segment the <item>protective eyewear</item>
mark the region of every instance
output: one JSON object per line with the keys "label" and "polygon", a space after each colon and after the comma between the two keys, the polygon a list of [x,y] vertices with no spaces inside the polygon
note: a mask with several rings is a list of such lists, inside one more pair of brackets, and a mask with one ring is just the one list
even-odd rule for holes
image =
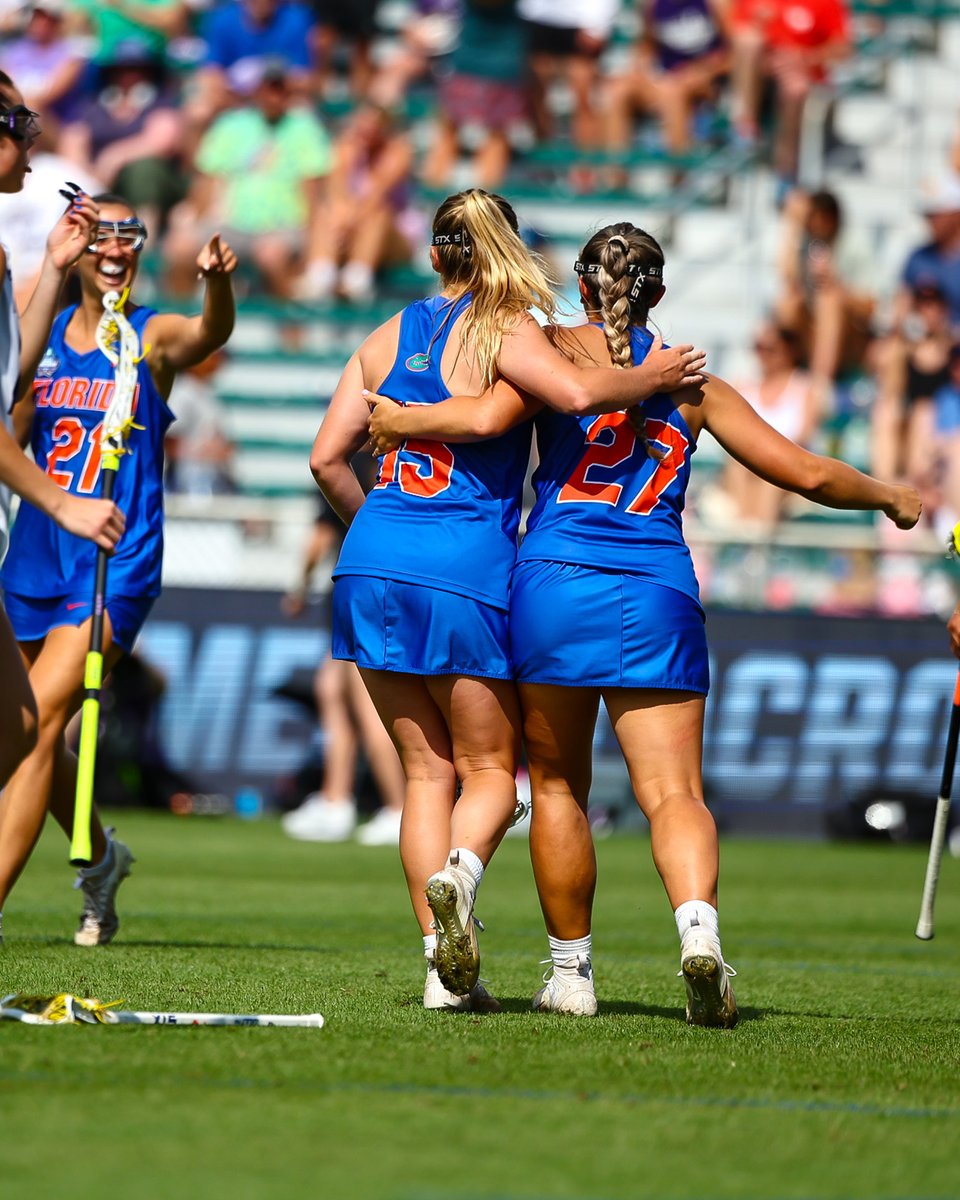
{"label": "protective eyewear", "polygon": [[147,231],[142,221],[136,217],[131,217],[116,221],[99,221],[94,240],[87,249],[91,253],[100,252],[109,241],[117,240],[136,252],[141,251],[147,238]]}
{"label": "protective eyewear", "polygon": [[22,104],[7,108],[0,108],[0,134],[5,134],[17,141],[33,141],[41,133],[41,127],[39,121],[39,114]]}

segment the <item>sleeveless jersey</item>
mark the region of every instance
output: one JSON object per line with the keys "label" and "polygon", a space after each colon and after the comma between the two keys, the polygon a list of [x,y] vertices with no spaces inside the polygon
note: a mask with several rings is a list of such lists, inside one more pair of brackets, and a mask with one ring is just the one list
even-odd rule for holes
{"label": "sleeveless jersey", "polygon": [[[12,410],[17,396],[19,374],[20,337],[18,316],[14,301],[9,251],[4,247],[7,265],[0,295],[0,421],[13,438]],[[3,562],[9,538],[9,517],[11,497],[10,489],[0,482],[0,563]]]}
{"label": "sleeveless jersey", "polygon": [[[695,439],[669,396],[660,393],[642,403],[649,441],[667,452],[662,463],[649,456],[623,412],[594,416],[572,416],[545,409],[536,418],[539,465],[533,479],[536,498],[518,556],[519,561],[549,560],[639,576],[687,594],[699,602],[699,590],[690,555],[683,538],[681,517]],[[633,327],[631,336],[634,363],[644,360],[654,338],[647,328]]]}
{"label": "sleeveless jersey", "polygon": [[[506,609],[508,602],[510,573],[515,561],[523,482],[528,462],[532,432],[529,421],[500,437],[479,443],[450,446],[440,442],[410,439],[380,459],[377,481],[348,530],[333,576],[363,575],[424,585],[469,597]],[[440,372],[443,350],[452,327],[470,302],[469,294],[455,303],[440,296],[418,301],[402,311],[396,360],[378,391],[403,404],[435,404],[450,396]]]}
{"label": "sleeveless jersey", "polygon": [[[82,355],[65,344],[65,330],[76,309],[74,305],[57,316],[34,382],[35,414],[32,432],[32,448],[37,465],[69,493],[92,497],[100,494],[100,428],[114,389],[114,368],[98,348]],[[126,517],[126,528],[114,555],[110,558],[107,575],[108,593],[119,596],[148,597],[159,595],[163,546],[163,437],[174,417],[159,393],[145,359],[140,362],[133,411],[135,427],[130,430],[115,481],[114,500]],[[57,597],[92,591],[97,551],[95,543],[68,533],[31,505],[22,503],[12,532],[10,556],[1,574],[4,587],[12,593],[33,597]],[[155,310],[137,307],[127,315],[143,346],[143,331]]]}

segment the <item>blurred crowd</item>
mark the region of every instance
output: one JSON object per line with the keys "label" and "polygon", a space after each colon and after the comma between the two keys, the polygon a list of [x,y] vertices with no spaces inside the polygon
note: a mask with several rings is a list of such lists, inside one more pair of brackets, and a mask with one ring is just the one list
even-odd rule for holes
{"label": "blurred crowd", "polygon": [[[168,298],[195,295],[197,251],[216,229],[236,248],[244,265],[240,286],[288,302],[367,304],[394,268],[423,263],[427,225],[436,193],[471,184],[508,190],[525,169],[535,184],[549,167],[549,191],[630,200],[638,161],[653,152],[678,184],[695,171],[698,154],[719,146],[753,151],[772,168],[781,233],[774,304],[752,339],[753,369],[735,382],[770,422],[795,441],[851,457],[847,428],[862,430],[859,464],[883,477],[908,479],[922,490],[928,519],[941,527],[960,518],[960,152],[929,185],[922,204],[929,237],[903,264],[899,279],[879,278],[874,250],[834,192],[797,187],[804,107],[864,38],[883,34],[886,0],[790,0],[299,0],[0,0],[0,67],[13,77],[44,125],[26,198],[4,197],[0,209],[3,238],[11,246],[19,293],[30,287],[64,179],[125,195],[144,216],[150,233],[145,263]],[[181,414],[168,477],[170,489],[206,495],[235,489],[211,369],[186,375],[173,404]],[[720,481],[721,507],[743,527],[773,528],[786,512],[783,496],[731,463]],[[843,150],[826,113],[825,147]]]}

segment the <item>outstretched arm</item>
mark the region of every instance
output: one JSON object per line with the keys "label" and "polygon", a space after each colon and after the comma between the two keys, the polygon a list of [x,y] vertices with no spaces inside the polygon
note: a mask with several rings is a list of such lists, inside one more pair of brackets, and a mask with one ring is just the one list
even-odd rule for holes
{"label": "outstretched arm", "polygon": [[215,234],[197,257],[198,272],[206,281],[201,315],[190,318],[175,314],[160,314],[151,319],[144,333],[144,345],[149,346],[148,361],[159,388],[164,395],[169,394],[175,374],[182,369],[197,365],[225,344],[233,331],[235,319],[235,304],[231,276],[237,265],[237,258],[228,243]]}
{"label": "outstretched arm", "polygon": [[340,379],[315,440],[310,459],[311,472],[329,504],[346,525],[350,524],[364,502],[364,492],[349,462],[367,440],[368,407],[363,398],[363,374],[359,350],[351,357]]}
{"label": "outstretched arm", "polygon": [[763,420],[740,393],[719,378],[711,377],[702,385],[700,406],[703,424],[730,454],[755,474],[772,484],[831,508],[881,511],[900,528],[909,529],[917,523],[921,510],[920,498],[914,489],[906,486],[884,483],[836,459],[811,453],[781,435]]}
{"label": "outstretched arm", "polygon": [[435,404],[401,405],[382,395],[365,391],[364,396],[370,406],[369,431],[371,441],[378,454],[385,454],[409,438],[415,438],[456,443],[481,441],[500,435],[533,416],[543,407],[540,401],[518,390],[506,380],[499,380],[480,396],[456,396]]}
{"label": "outstretched arm", "polygon": [[689,344],[662,349],[662,340],[658,337],[641,365],[629,369],[577,366],[558,351],[532,317],[524,317],[511,332],[504,334],[497,364],[501,374],[521,389],[559,411],[583,415],[619,411],[636,404],[658,392],[669,391],[701,382],[706,355]]}

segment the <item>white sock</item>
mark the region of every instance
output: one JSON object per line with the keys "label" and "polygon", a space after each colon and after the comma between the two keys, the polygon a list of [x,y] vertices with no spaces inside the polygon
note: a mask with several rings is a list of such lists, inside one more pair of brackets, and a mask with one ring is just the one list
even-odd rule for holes
{"label": "white sock", "polygon": [[437,944],[437,935],[433,933],[423,936],[424,956],[431,960],[435,957],[435,953]]}
{"label": "white sock", "polygon": [[484,865],[477,855],[469,849],[456,848],[451,851],[451,856],[458,855],[460,865],[470,872],[474,879],[477,889],[484,875]]}
{"label": "white sock", "polygon": [[550,949],[552,962],[555,968],[569,960],[581,957],[589,961],[592,953],[592,935],[588,934],[584,938],[569,940],[562,940],[548,935],[548,941]]}
{"label": "white sock", "polygon": [[719,917],[716,909],[705,901],[697,900],[691,900],[680,905],[675,911],[675,916],[678,933],[681,939],[690,928],[700,926],[704,932],[710,934],[719,942]]}

